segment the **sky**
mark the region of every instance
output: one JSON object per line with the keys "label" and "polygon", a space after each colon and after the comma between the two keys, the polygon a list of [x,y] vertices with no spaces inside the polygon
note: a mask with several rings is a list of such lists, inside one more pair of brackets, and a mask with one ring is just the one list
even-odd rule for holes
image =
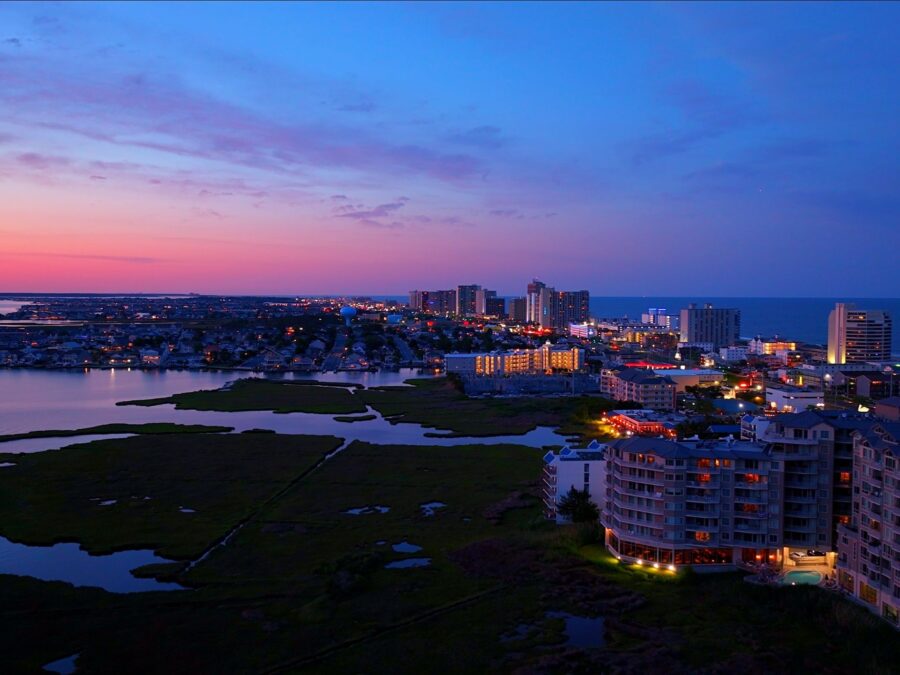
{"label": "sky", "polygon": [[250,294],[354,293],[395,294],[476,282],[505,294],[520,294],[533,276],[561,289],[588,289],[595,295],[819,296],[900,297],[900,4],[894,3],[421,3],[126,3],[0,3],[0,292],[184,292]]}

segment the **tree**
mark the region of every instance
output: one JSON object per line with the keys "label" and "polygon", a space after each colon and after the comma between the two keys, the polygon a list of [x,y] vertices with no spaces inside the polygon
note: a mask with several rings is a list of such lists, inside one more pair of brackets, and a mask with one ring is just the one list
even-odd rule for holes
{"label": "tree", "polygon": [[562,497],[557,507],[557,511],[561,516],[569,518],[575,523],[584,522],[594,522],[598,520],[600,515],[598,506],[592,501],[588,490],[578,490],[574,487],[571,487],[568,493]]}

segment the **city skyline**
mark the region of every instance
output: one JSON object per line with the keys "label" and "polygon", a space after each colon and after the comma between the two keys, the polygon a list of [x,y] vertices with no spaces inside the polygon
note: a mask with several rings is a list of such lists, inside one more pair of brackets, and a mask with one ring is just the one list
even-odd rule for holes
{"label": "city skyline", "polygon": [[900,48],[893,36],[900,7],[874,4],[644,5],[470,5],[14,4],[0,6],[0,237],[0,288],[5,292],[130,292],[404,294],[414,287],[448,288],[476,282],[505,296],[517,295],[533,275],[561,288],[587,288],[595,296],[898,297],[900,290],[893,267],[872,261],[900,244],[896,195]]}

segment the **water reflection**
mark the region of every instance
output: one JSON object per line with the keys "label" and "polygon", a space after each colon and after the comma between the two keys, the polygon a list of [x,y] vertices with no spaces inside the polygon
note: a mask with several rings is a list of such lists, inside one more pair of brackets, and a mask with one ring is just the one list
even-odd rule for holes
{"label": "water reflection", "polygon": [[88,586],[101,588],[116,593],[181,590],[181,586],[174,583],[161,582],[148,578],[136,578],[130,571],[144,565],[172,562],[146,550],[124,551],[106,555],[90,555],[74,543],[62,543],[49,546],[32,546],[14,543],[0,536],[0,573],[32,577],[43,580],[68,582],[76,586]]}

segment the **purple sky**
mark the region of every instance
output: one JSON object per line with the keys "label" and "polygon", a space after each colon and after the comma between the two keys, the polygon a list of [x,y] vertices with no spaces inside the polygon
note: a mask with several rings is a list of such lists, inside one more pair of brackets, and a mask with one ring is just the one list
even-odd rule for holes
{"label": "purple sky", "polygon": [[596,295],[899,296],[900,186],[900,5],[887,3],[798,4],[410,4],[43,4],[4,3],[0,16],[0,291],[180,291],[242,293],[392,293],[478,282],[507,294],[520,293],[533,275],[561,288],[588,288]]}

